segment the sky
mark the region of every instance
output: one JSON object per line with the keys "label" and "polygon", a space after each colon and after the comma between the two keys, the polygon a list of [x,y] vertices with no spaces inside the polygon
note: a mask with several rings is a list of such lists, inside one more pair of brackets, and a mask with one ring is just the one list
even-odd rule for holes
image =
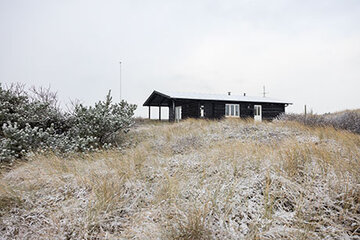
{"label": "sky", "polygon": [[[301,113],[305,104],[316,113],[323,113],[360,108],[360,1],[356,0],[184,0],[115,0],[61,0],[0,0],[0,83],[5,84],[15,82],[48,87],[57,92],[63,107],[76,98],[88,106],[102,100],[110,89],[115,102],[120,100],[120,60],[122,64],[122,99],[138,105],[135,115],[146,117],[149,110],[141,105],[153,90],[177,92],[220,93],[244,94],[261,97],[263,86],[266,86],[267,96],[293,102],[285,111]],[[157,108],[151,112],[156,118]]]}

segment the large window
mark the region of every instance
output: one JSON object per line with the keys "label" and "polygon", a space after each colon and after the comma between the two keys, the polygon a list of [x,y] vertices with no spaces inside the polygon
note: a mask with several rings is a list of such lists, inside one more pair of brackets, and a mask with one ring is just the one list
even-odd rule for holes
{"label": "large window", "polygon": [[239,117],[240,115],[240,105],[238,104],[226,104],[225,107],[225,116],[228,117]]}

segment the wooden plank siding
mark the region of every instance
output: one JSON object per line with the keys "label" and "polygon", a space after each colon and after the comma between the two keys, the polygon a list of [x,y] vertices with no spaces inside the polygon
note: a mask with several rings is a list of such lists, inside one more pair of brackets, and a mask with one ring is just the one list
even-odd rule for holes
{"label": "wooden plank siding", "polygon": [[175,103],[173,100],[170,104],[169,102],[169,120],[170,122],[175,121]]}
{"label": "wooden plank siding", "polygon": [[240,118],[254,118],[254,105],[262,105],[262,120],[270,120],[275,118],[280,114],[285,112],[285,107],[293,103],[290,103],[278,100],[273,100],[266,98],[240,96],[220,95],[202,95],[203,99],[199,97],[199,94],[191,95],[181,95],[165,94],[154,90],[153,92],[144,103],[143,106],[149,106],[149,117],[150,115],[150,106],[159,107],[159,119],[161,116],[160,107],[169,107],[169,121],[175,121],[175,111],[176,107],[181,106],[181,119],[192,118],[201,118],[201,106],[204,106],[204,118],[213,119],[225,118],[225,108],[226,104],[240,104]]}
{"label": "wooden plank siding", "polygon": [[280,115],[280,114],[285,112],[285,105],[283,104],[263,103],[265,104],[261,104],[263,109],[262,108],[263,120],[271,120],[275,118]]}
{"label": "wooden plank siding", "polygon": [[[230,104],[240,104],[240,118],[254,118],[254,105],[262,105],[262,116],[263,120],[270,120],[276,117],[280,114],[285,112],[285,104],[275,103],[260,103],[238,102],[234,102],[214,101],[208,100],[210,101],[183,100],[176,100],[175,106],[182,106],[182,119],[191,118],[200,118],[200,106],[203,105],[204,107],[205,118],[214,119],[219,119],[225,117],[225,105],[229,103]],[[169,105],[169,120],[172,121],[174,120],[173,108]]]}
{"label": "wooden plank siding", "polygon": [[201,101],[200,106],[203,105],[204,105],[204,117],[207,118],[213,118],[214,110],[213,103],[211,102],[202,102]]}
{"label": "wooden plank siding", "polygon": [[199,118],[200,116],[199,102],[195,101],[176,101],[176,106],[182,106],[182,119],[191,118]]}

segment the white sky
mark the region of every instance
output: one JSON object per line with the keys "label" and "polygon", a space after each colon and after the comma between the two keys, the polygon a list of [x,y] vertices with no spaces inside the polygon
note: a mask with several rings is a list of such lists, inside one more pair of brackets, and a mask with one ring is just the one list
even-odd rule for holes
{"label": "white sky", "polygon": [[360,0],[271,0],[187,0],[142,1],[138,0],[120,1],[60,0],[0,0],[0,79],[1,83],[22,82],[28,85],[49,86],[57,92],[63,104],[68,103],[70,99],[78,99],[89,105],[105,97],[107,90],[112,89],[114,100],[119,101],[119,59],[122,63],[123,97],[130,102],[138,104],[136,115],[146,116],[148,110],[142,104],[154,89],[167,91],[213,93],[225,93],[229,91],[235,94],[261,95],[263,84],[267,89],[269,97],[292,101],[294,105],[287,108],[287,112],[301,112],[305,103],[317,113],[329,112],[360,107]]}

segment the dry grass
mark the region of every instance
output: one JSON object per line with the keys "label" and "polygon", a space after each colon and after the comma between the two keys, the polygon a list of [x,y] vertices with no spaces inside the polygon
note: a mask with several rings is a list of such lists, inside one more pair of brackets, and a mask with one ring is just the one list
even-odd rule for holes
{"label": "dry grass", "polygon": [[108,151],[63,159],[51,154],[34,156],[30,161],[19,165],[9,172],[3,173],[0,182],[0,239],[360,239],[360,136],[328,127],[312,128],[296,123],[258,123],[231,119],[223,121],[189,120],[176,124],[158,124],[142,125],[130,134],[135,145],[122,152]]}

